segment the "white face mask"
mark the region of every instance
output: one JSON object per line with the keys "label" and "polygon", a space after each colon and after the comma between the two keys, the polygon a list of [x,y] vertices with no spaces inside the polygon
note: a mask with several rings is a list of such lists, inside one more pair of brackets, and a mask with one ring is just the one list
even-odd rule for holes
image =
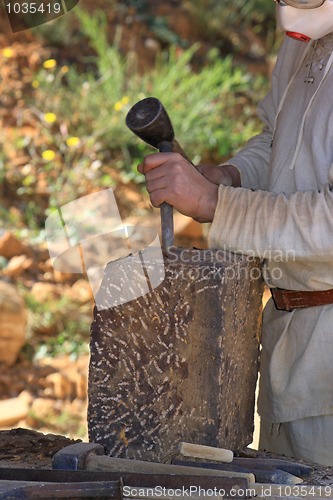
{"label": "white face mask", "polygon": [[[282,2],[278,4],[276,14],[278,26],[290,36],[299,40],[308,41],[312,39],[316,40],[332,32],[333,32],[333,0],[326,0],[320,7],[314,8],[295,8]],[[301,1],[299,5],[303,5]]]}

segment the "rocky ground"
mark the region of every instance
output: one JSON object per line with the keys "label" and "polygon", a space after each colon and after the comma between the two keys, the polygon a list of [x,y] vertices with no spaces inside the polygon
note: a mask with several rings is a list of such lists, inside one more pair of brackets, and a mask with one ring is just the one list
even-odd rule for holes
{"label": "rocky ground", "polygon": [[53,273],[47,252],[42,245],[32,245],[22,242],[9,231],[4,231],[0,238],[0,255],[4,260],[0,280],[0,428],[8,428],[18,426],[40,429],[77,435],[86,436],[85,414],[88,355],[80,356],[75,362],[68,355],[54,358],[45,356],[39,360],[34,360],[32,344],[43,337],[45,342],[57,332],[54,324],[32,326],[33,316],[25,302],[21,291],[23,286],[25,290],[30,289],[30,296],[43,303],[58,299],[62,295],[67,295],[73,307],[87,307],[91,312],[92,306],[92,297],[88,282],[82,279],[72,283],[66,281],[64,276],[54,276],[52,281],[47,273]]}

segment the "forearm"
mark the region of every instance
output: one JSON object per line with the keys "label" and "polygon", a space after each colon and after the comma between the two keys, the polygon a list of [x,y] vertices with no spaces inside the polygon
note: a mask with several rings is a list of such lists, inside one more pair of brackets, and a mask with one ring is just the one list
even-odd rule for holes
{"label": "forearm", "polygon": [[288,255],[292,252],[293,257],[298,260],[310,260],[314,262],[326,261],[333,256],[333,192],[328,184],[319,191],[297,192],[289,196],[263,191],[252,191],[248,189],[220,186],[218,202],[209,235],[209,246],[213,248],[222,248],[227,245],[232,251],[264,257],[269,249],[270,256],[276,252],[280,255]]}

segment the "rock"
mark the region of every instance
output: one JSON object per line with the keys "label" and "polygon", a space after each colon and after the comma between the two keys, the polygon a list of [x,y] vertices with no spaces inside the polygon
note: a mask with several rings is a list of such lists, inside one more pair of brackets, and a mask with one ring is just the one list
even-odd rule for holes
{"label": "rock", "polygon": [[10,366],[14,364],[21,349],[25,341],[26,331],[27,313],[24,301],[14,285],[1,281],[0,282],[0,362]]}
{"label": "rock", "polygon": [[38,300],[41,303],[45,303],[49,301],[53,301],[59,299],[62,295],[62,288],[57,285],[50,283],[40,282],[36,282],[32,287],[30,293],[34,299]]}
{"label": "rock", "polygon": [[30,411],[26,418],[26,424],[31,427],[40,428],[50,416],[54,414],[54,409],[56,402],[54,399],[42,398],[35,398],[32,403]]}
{"label": "rock", "polygon": [[0,427],[8,427],[12,426],[16,424],[21,420],[26,418],[28,414],[29,410],[29,406],[31,401],[31,396],[28,398],[28,394],[25,390],[20,396],[0,401]]}
{"label": "rock", "polygon": [[23,244],[11,233],[11,232],[7,231],[0,236],[0,255],[7,259],[11,259],[13,257],[23,254],[27,253],[27,247]]}
{"label": "rock", "polygon": [[67,363],[63,367],[60,358],[59,363],[54,362],[53,366],[60,371],[49,374],[45,379],[46,388],[44,392],[45,396],[65,400],[73,400],[77,398],[83,400],[87,399],[87,370],[88,358],[84,356],[80,362],[75,363],[75,365],[68,365],[68,360],[63,360]]}
{"label": "rock", "polygon": [[73,280],[73,274],[71,273],[65,273],[54,269],[53,276],[53,278],[56,282],[61,283],[65,283],[68,281]]}
{"label": "rock", "polygon": [[52,273],[53,271],[53,267],[51,259],[47,259],[44,261],[40,261],[38,265],[39,269],[42,273]]}
{"label": "rock", "polygon": [[70,299],[80,303],[83,304],[93,300],[93,296],[91,288],[89,282],[83,279],[79,279],[81,280],[76,281],[69,290],[68,290],[66,294]]}
{"label": "rock", "polygon": [[23,254],[21,255],[12,257],[9,262],[7,266],[4,268],[3,273],[6,276],[10,277],[14,277],[19,275],[31,268],[33,265],[33,259]]}
{"label": "rock", "polygon": [[65,374],[59,373],[52,373],[46,377],[45,382],[47,386],[44,392],[46,396],[58,399],[65,399],[69,398],[73,399],[74,393],[74,387],[72,383]]}

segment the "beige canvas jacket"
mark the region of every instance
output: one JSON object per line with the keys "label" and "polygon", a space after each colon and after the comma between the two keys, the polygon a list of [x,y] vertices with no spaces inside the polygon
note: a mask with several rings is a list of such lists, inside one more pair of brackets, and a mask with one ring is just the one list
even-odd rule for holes
{"label": "beige canvas jacket", "polygon": [[[270,286],[296,290],[326,290],[333,287],[333,33],[314,43],[309,44],[285,38],[273,73],[271,91],[257,109],[264,124],[263,132],[252,139],[235,157],[228,161],[239,169],[243,188],[220,186],[218,203],[209,234],[209,245],[213,248],[226,248],[265,259],[265,279]],[[289,312],[277,311],[270,300],[264,312],[259,409],[261,416],[273,422],[283,422],[306,417],[333,413],[333,305],[311,308]]]}

